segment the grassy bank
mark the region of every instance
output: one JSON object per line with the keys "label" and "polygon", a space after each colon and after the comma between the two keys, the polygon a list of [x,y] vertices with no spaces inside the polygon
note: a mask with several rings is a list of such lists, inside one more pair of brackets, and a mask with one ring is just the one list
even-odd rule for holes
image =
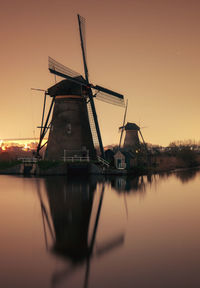
{"label": "grassy bank", "polygon": [[15,160],[11,161],[0,161],[0,170],[5,170],[16,166],[20,164],[22,162]]}

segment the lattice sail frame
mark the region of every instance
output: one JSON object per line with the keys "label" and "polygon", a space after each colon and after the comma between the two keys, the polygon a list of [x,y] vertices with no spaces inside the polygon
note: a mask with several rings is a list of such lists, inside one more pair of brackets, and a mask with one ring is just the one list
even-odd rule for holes
{"label": "lattice sail frame", "polygon": [[[93,94],[96,99],[104,102],[123,107],[125,106],[124,99],[123,95],[120,94],[110,90],[103,88],[105,87],[91,85]],[[49,69],[51,73],[54,73],[58,75],[58,73],[63,75],[60,75],[70,80],[71,81],[76,83],[87,87],[88,86],[86,82],[83,80],[82,82],[79,78],[78,80],[77,77],[83,77],[81,74],[75,71],[70,68],[65,66],[57,61],[50,57],[49,58]],[[107,91],[111,93],[107,93],[104,91]]]}
{"label": "lattice sail frame", "polygon": [[86,61],[87,63],[87,56],[86,41],[86,34],[85,21],[86,23],[84,16],[83,18],[80,14],[79,16],[80,22],[81,33],[82,35],[83,45]]}
{"label": "lattice sail frame", "polygon": [[71,77],[73,78],[76,77],[80,77],[81,75],[81,74],[73,70],[68,67],[65,66],[57,61],[51,57],[48,57],[48,66],[49,70],[56,71]]}
{"label": "lattice sail frame", "polygon": [[113,96],[107,93],[100,91],[94,91],[94,96],[95,94],[96,99],[110,104],[116,105],[121,107],[125,107],[124,99],[118,98],[115,96]]}

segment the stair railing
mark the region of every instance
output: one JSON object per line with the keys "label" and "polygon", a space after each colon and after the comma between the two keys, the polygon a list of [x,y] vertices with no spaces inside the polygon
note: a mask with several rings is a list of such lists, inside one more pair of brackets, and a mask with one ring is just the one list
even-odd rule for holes
{"label": "stair railing", "polygon": [[110,166],[109,162],[99,156],[97,156],[98,162],[102,163],[104,166],[109,167]]}

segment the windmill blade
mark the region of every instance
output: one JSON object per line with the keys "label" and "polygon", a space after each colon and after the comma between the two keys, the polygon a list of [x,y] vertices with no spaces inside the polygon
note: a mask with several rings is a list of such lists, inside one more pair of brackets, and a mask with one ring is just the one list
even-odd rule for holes
{"label": "windmill blade", "polygon": [[42,215],[43,226],[44,230],[46,247],[48,248],[47,237],[46,231],[45,220],[46,220],[49,230],[51,236],[53,241],[55,241],[55,234],[51,224],[51,221],[50,221],[48,212],[42,198],[40,187],[40,185],[38,181],[36,181],[37,188],[37,192],[40,203]]}
{"label": "windmill blade", "polygon": [[40,135],[41,137],[43,125],[44,119],[45,110],[46,106],[46,101],[47,93],[45,90],[44,96],[44,100],[43,109],[42,115],[41,126]]}
{"label": "windmill blade", "polygon": [[56,75],[67,79],[78,84],[87,86],[86,85],[85,81],[80,79],[81,78],[77,79],[79,77],[83,77],[78,72],[74,71],[71,69],[65,66],[53,59],[54,58],[49,57],[48,60],[48,67],[50,72]]}
{"label": "windmill blade", "polygon": [[146,146],[146,144],[143,137],[142,133],[141,132],[139,128],[139,133],[142,139],[144,145]]}
{"label": "windmill blade", "polygon": [[42,141],[44,138],[50,126],[48,125],[51,125],[47,123],[49,123],[49,119],[52,112],[53,106],[55,101],[55,97],[53,97],[51,103],[48,114],[47,115],[45,123],[43,127],[41,128],[43,129],[40,135],[40,139],[37,147],[37,156],[41,156],[39,155],[39,151],[41,150],[41,145]]}
{"label": "windmill blade", "polygon": [[91,240],[89,247],[89,255],[92,255],[93,251],[93,249],[96,237],[97,230],[100,216],[101,212],[102,204],[103,203],[104,191],[105,187],[104,184],[103,184],[100,197],[98,208],[97,212],[94,226]]}
{"label": "windmill blade", "polygon": [[125,114],[124,112],[123,126],[118,129],[121,129],[121,133],[120,138],[118,149],[120,149],[121,145],[122,138],[125,127],[126,116],[127,112],[128,103],[128,99],[127,99],[126,103]]}
{"label": "windmill blade", "polygon": [[41,210],[42,218],[43,228],[45,243],[46,248],[48,251],[48,242],[47,231],[46,227],[45,222],[44,212],[42,208],[42,201],[43,203],[40,189],[40,185],[37,178],[36,182],[37,188],[37,192],[40,202]]}
{"label": "windmill blade", "polygon": [[98,85],[95,85],[93,88],[106,94],[109,94],[114,96],[120,99],[124,100],[124,96],[123,95],[116,92],[103,87]]}
{"label": "windmill blade", "polygon": [[97,151],[98,150],[100,149],[100,146],[97,133],[96,128],[96,127],[93,114],[92,111],[90,100],[87,104],[87,107],[89,119],[90,127],[92,135],[93,143]]}
{"label": "windmill blade", "polygon": [[79,14],[77,15],[78,19],[79,29],[81,45],[83,60],[85,74],[85,78],[87,82],[88,83],[89,83],[88,74],[87,62],[86,57],[87,59],[86,54],[86,47],[85,30],[85,18],[79,15]]}
{"label": "windmill blade", "polygon": [[48,57],[49,70],[50,69],[55,70],[62,73],[67,75],[73,78],[73,77],[77,77],[81,76],[81,74],[67,67],[50,57]]}
{"label": "windmill blade", "polygon": [[99,100],[104,101],[104,102],[116,105],[123,107],[125,106],[124,103],[124,96],[111,90],[105,88],[97,85],[93,87],[92,88],[98,91],[94,94],[96,94],[96,98]]}
{"label": "windmill blade", "polygon": [[139,130],[140,135],[142,139],[146,152],[147,154],[148,152],[148,150],[147,145],[145,141],[141,132],[141,130]]}
{"label": "windmill blade", "polygon": [[86,36],[85,21],[86,23],[85,18],[78,14],[77,17],[78,17],[79,29],[80,34],[80,38],[82,38],[83,49],[84,49],[85,60],[87,60],[87,56],[86,43]]}
{"label": "windmill blade", "polygon": [[88,288],[89,277],[90,271],[90,261],[91,257],[89,256],[87,259],[86,264],[86,268],[84,280],[84,287],[83,285],[84,288]]}
{"label": "windmill blade", "polygon": [[120,126],[119,131],[121,130],[120,139],[118,149],[122,148],[121,147],[121,143],[124,130],[125,128],[123,127],[125,126],[121,127]]}
{"label": "windmill blade", "polygon": [[127,98],[126,104],[124,116],[123,122],[123,126],[121,127],[125,127],[126,117],[128,104],[128,100]]}
{"label": "windmill blade", "polygon": [[52,276],[51,280],[52,284],[52,287],[56,287],[57,286],[65,280],[65,281],[72,275],[80,268],[78,265],[76,266],[73,264],[71,264],[70,267],[66,268],[64,268],[64,269],[60,271],[56,271]]}
{"label": "windmill blade", "polygon": [[105,253],[109,252],[114,249],[120,246],[124,243],[124,233],[122,233],[115,237],[116,238],[111,239],[105,243],[100,245],[101,246],[97,247],[96,251],[96,255],[99,256],[103,255]]}
{"label": "windmill blade", "polygon": [[97,138],[97,145],[99,148],[101,155],[102,158],[105,159],[105,154],[103,145],[101,135],[99,126],[98,121],[96,110],[94,103],[94,101],[92,91],[93,90],[89,89],[88,90],[89,101],[87,106],[89,115],[90,125],[92,133],[93,141],[94,141],[94,145],[95,147],[95,142]]}
{"label": "windmill blade", "polygon": [[102,92],[98,92],[96,95],[96,99],[107,103],[122,107],[124,107],[124,100],[122,100],[118,98],[114,97],[116,96],[110,96],[112,95],[108,94]]}

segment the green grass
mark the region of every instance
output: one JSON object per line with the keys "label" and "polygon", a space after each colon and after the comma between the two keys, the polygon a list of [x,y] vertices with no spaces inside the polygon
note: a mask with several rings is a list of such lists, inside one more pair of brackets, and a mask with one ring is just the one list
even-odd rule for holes
{"label": "green grass", "polygon": [[2,170],[10,168],[20,164],[21,162],[16,160],[14,161],[0,161],[0,170]]}
{"label": "green grass", "polygon": [[40,160],[42,161],[38,161],[38,167],[43,170],[47,170],[51,168],[57,167],[57,166],[61,165],[62,162],[58,161],[52,161],[44,160]]}

